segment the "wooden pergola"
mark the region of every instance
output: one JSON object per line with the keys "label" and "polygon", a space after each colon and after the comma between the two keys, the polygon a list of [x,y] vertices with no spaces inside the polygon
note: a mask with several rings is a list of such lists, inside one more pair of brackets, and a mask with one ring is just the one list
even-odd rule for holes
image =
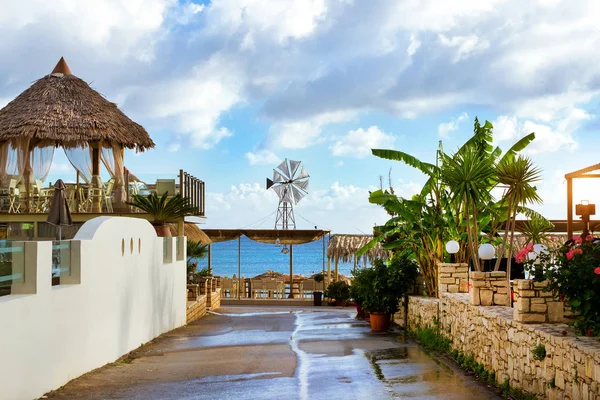
{"label": "wooden pergola", "polygon": [[[573,212],[573,179],[600,178],[600,164],[596,164],[564,175],[567,182],[567,227],[566,229],[568,238],[572,237],[574,229]],[[600,221],[590,221],[590,227],[596,225],[600,224]]]}

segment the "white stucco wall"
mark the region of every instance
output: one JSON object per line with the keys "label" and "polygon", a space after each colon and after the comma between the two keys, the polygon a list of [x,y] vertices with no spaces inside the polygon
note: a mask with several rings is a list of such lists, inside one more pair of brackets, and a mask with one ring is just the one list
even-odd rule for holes
{"label": "white stucco wall", "polygon": [[[184,260],[176,261],[175,238],[170,239],[172,248],[170,262],[163,263],[163,239],[157,237],[153,228],[147,221],[141,219],[114,217],[100,217],[86,223],[72,242],[74,274],[71,278],[76,283],[51,287],[51,242],[26,242],[25,259],[30,268],[26,273],[26,281],[33,284],[34,294],[22,294],[0,297],[0,399],[18,400],[36,398],[89,371],[109,363],[161,334],[186,324],[186,269]],[[79,265],[80,279],[76,276]],[[81,257],[78,265],[78,251]]]}

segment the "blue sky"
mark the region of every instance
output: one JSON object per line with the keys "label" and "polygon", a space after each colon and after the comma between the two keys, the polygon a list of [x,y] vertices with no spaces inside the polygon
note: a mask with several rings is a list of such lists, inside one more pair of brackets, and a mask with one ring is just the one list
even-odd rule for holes
{"label": "blue sky", "polygon": [[[85,80],[148,130],[157,148],[141,155],[126,154],[126,167],[144,179],[174,177],[180,167],[207,182],[207,227],[272,227],[275,215],[255,224],[275,211],[277,195],[264,190],[264,181],[282,158],[301,160],[311,176],[309,196],[297,206],[299,228],[317,226],[347,233],[369,232],[373,224],[385,222],[385,213],[368,203],[368,191],[378,187],[381,174],[386,184],[389,168],[396,191],[407,196],[414,193],[425,178],[408,167],[370,156],[371,147],[396,148],[431,162],[440,139],[449,152],[470,137],[474,117],[494,123],[498,144],[504,148],[533,130],[539,137],[527,152],[544,171],[544,181],[538,185],[545,203],[537,208],[550,218],[565,219],[565,173],[598,162],[598,144],[600,76],[600,32],[597,27],[600,5],[597,1],[523,0],[456,1],[412,0],[220,0],[200,2],[165,0],[73,0],[0,2],[0,59],[0,106],[5,104],[50,70],[63,55],[75,74]],[[600,184],[589,181],[575,185],[575,198],[598,202]],[[71,175],[66,159],[57,153],[50,179]]]}

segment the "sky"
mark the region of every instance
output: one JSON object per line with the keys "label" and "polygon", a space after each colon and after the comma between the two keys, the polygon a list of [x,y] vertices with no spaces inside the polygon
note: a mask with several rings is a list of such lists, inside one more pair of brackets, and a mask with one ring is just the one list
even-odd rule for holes
{"label": "sky", "polygon": [[[566,189],[564,174],[599,162],[600,94],[600,2],[593,0],[450,0],[218,0],[201,2],[184,0],[0,0],[0,108],[52,69],[62,55],[74,72],[146,128],[157,147],[143,154],[126,153],[125,166],[142,179],[175,178],[180,168],[206,182],[206,228],[273,227],[278,199],[274,192],[265,190],[265,180],[284,158],[300,160],[310,176],[309,195],[295,207],[298,228],[318,227],[340,233],[370,233],[374,225],[386,222],[386,213],[368,202],[369,191],[390,183],[401,196],[416,194],[426,177],[405,165],[371,156],[371,148],[398,149],[433,163],[439,140],[450,154],[472,134],[474,117],[494,123],[497,144],[505,149],[525,134],[536,132],[536,141],[525,151],[544,172],[538,187],[545,204],[534,207],[550,219],[566,219]],[[575,199],[600,203],[600,180],[575,181]],[[56,152],[50,180],[72,175],[72,170],[63,154]]]}

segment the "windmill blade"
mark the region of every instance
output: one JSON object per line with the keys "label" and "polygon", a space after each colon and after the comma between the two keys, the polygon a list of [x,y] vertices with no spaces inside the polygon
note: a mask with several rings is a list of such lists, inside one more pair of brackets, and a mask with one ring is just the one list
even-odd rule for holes
{"label": "windmill blade", "polygon": [[295,204],[299,204],[297,203],[306,195],[298,189],[293,185],[291,185],[291,188],[294,196],[295,202]]}
{"label": "windmill blade", "polygon": [[297,180],[310,177],[310,176],[302,166],[299,176],[295,179]]}
{"label": "windmill blade", "polygon": [[283,197],[280,199],[283,201],[291,203],[294,203],[294,197],[290,185],[283,185],[280,187],[284,188],[283,193]]}
{"label": "windmill blade", "polygon": [[286,181],[291,179],[290,173],[287,161],[287,159],[285,159],[277,168],[281,171],[282,171]]}
{"label": "windmill blade", "polygon": [[285,194],[285,186],[283,185],[276,185],[271,188],[277,193],[277,194],[280,200],[282,200]]}
{"label": "windmill blade", "polygon": [[274,183],[271,179],[267,178],[266,179],[266,188],[267,190],[271,188],[272,187]]}
{"label": "windmill blade", "polygon": [[299,161],[289,160],[290,165],[291,169],[291,173],[290,178],[293,179],[294,179],[294,175],[295,175],[301,163],[301,161]]}
{"label": "windmill blade", "polygon": [[308,192],[308,189],[309,181],[307,178],[306,180],[300,181],[298,181],[294,182],[294,184],[303,190],[307,192]]}
{"label": "windmill blade", "polygon": [[273,170],[273,182],[276,183],[281,183],[286,181],[289,180],[285,178],[282,174],[275,170]]}

